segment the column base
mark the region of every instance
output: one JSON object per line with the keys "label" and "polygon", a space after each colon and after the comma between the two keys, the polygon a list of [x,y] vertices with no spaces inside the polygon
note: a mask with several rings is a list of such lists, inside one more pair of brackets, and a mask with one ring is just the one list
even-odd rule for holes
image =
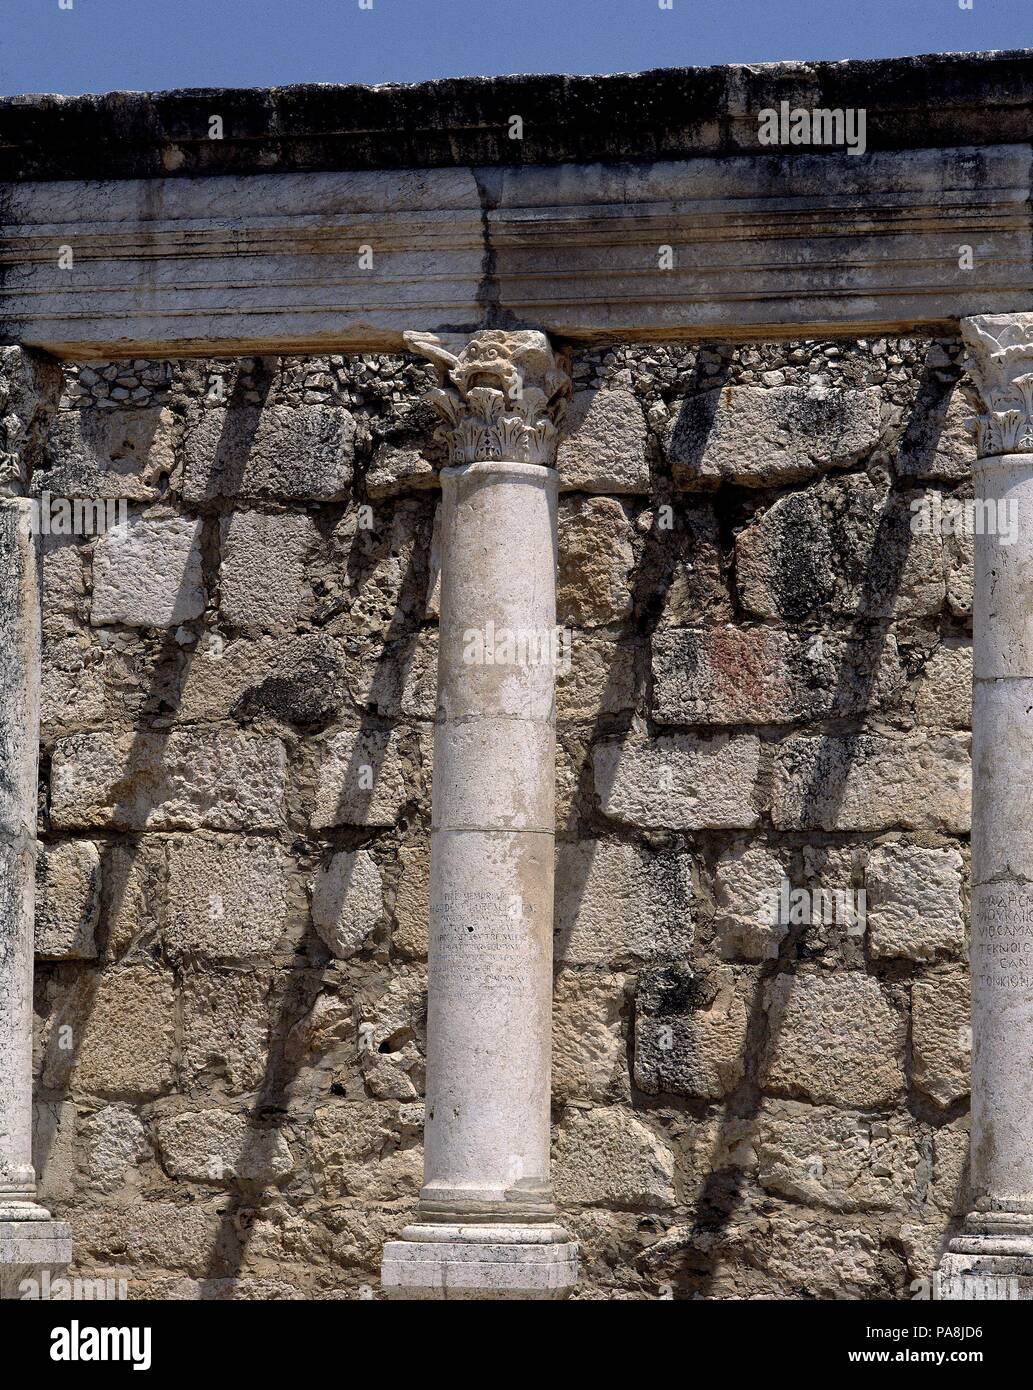
{"label": "column base", "polygon": [[578,1277],[578,1245],[561,1226],[550,1224],[464,1226],[437,1224],[407,1226],[400,1240],[385,1244],[382,1267],[382,1288],[390,1300],[559,1300],[570,1296]]}
{"label": "column base", "polygon": [[961,1233],[951,1240],[948,1251],[941,1259],[935,1282],[934,1297],[940,1300],[969,1301],[1033,1301],[1033,1214],[1014,1206],[996,1206],[988,1202],[985,1209],[978,1209],[970,1214]]}
{"label": "column base", "polygon": [[54,1220],[43,1208],[32,1206],[32,1215],[8,1220],[9,1207],[0,1211],[0,1300],[38,1299],[44,1297],[52,1279],[61,1275],[71,1262],[72,1254],[71,1228],[66,1222]]}

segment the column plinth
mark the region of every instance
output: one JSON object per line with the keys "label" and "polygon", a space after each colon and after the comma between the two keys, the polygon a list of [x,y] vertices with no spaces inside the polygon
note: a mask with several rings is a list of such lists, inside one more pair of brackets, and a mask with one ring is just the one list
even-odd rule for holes
{"label": "column plinth", "polygon": [[436,359],[452,388],[435,394],[453,463],[442,470],[441,582],[437,718],[435,724],[428,978],[428,1041],[424,1181],[415,1220],[384,1250],[383,1285],[391,1298],[545,1299],[566,1297],[577,1278],[577,1246],[556,1220],[549,1178],[555,748],[555,673],[559,650],[555,606],[557,476],[552,466],[556,423],[569,384],[543,334],[478,334],[458,358],[414,334],[413,345]]}
{"label": "column plinth", "polygon": [[969,366],[976,385],[978,459],[974,468],[974,546],[971,933],[972,1020],[970,1185],[973,1208],[940,1264],[937,1296],[951,1300],[1033,1300],[1033,815],[1033,511],[1033,314],[966,319],[961,326],[971,351]]}

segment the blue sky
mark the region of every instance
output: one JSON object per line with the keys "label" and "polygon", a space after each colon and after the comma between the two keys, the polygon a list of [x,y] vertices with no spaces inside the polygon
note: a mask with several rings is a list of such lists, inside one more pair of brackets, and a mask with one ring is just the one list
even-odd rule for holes
{"label": "blue sky", "polygon": [[0,93],[142,90],[187,86],[266,86],[297,82],[394,82],[467,74],[633,71],[657,66],[879,56],[1033,46],[1033,0],[967,0],[671,0],[673,8],[661,10],[659,0],[0,0]]}

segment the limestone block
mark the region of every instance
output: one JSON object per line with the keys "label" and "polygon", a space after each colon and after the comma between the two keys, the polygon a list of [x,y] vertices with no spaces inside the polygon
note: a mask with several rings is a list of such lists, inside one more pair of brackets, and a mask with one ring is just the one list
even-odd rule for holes
{"label": "limestone block", "polygon": [[221,1259],[227,1257],[228,1234],[224,1199],[216,1205],[205,1205],[198,1202],[136,1201],[125,1207],[106,1207],[92,1204],[78,1212],[76,1224],[76,1258],[80,1261],[91,1260],[102,1267],[128,1267],[142,1273],[155,1269],[166,1271],[182,1271],[200,1277],[210,1268],[213,1258]]}
{"label": "limestone block", "polygon": [[46,488],[55,497],[84,498],[126,498],[132,501],[154,501],[164,493],[177,467],[175,446],[176,418],[168,408],[152,407],[126,409],[61,411],[54,420],[45,444],[44,468],[34,477],[34,492]]}
{"label": "limestone block", "polygon": [[288,883],[292,859],[276,842],[264,838],[222,837],[198,834],[173,837],[168,844],[168,879],[170,890],[163,935],[167,951],[173,960],[188,956],[216,960],[267,959],[282,944],[287,926]]}
{"label": "limestone block", "polygon": [[357,652],[350,642],[343,658],[343,681],[353,704],[360,710],[386,718],[404,717],[430,721],[436,716],[437,700],[438,636],[433,629],[424,629],[397,642],[364,644]]}
{"label": "limestone block", "polygon": [[665,515],[655,509],[650,518],[650,528],[639,572],[641,590],[664,595],[658,626],[684,628],[730,622],[734,616],[726,574],[725,547],[713,503],[701,497],[683,496],[671,505],[670,529],[661,529],[660,520]]}
{"label": "limestone block", "polygon": [[572,965],[609,965],[687,956],[692,944],[692,864],[688,856],[672,850],[654,854],[629,844],[588,839],[573,843],[559,843],[556,849],[555,953],[557,961]]}
{"label": "limestone block", "polygon": [[607,497],[565,498],[559,506],[559,570],[556,600],[558,622],[586,628],[621,621],[631,610],[629,579],[634,563],[631,525],[624,510],[616,500]]}
{"label": "limestone block", "polygon": [[738,843],[722,854],[716,866],[714,886],[715,913],[714,926],[722,956],[729,959],[765,960],[777,958],[780,945],[789,927],[781,906],[782,884],[792,878],[785,864],[762,844]]}
{"label": "limestone block", "polygon": [[924,666],[917,688],[915,700],[915,712],[920,723],[929,727],[967,729],[971,727],[972,709],[972,681],[973,661],[971,644],[945,643],[938,647]]}
{"label": "limestone block", "polygon": [[170,734],[142,733],[135,737],[104,732],[70,735],[58,741],[52,762],[51,813],[55,828],[192,829],[202,826],[220,830],[279,829],[281,822],[286,755],[283,744],[277,739],[224,728],[215,730],[181,730]]}
{"label": "limestone block", "polygon": [[310,1140],[310,1158],[317,1191],[329,1199],[357,1198],[366,1202],[404,1198],[415,1199],[419,1191],[422,1175],[421,1151],[418,1147],[400,1147],[395,1123],[398,1107],[392,1103],[346,1103],[318,1108],[313,1117]]}
{"label": "limestone block", "polygon": [[901,844],[879,845],[869,857],[865,876],[869,948],[874,957],[901,957],[917,961],[932,960],[942,955],[959,956],[965,947],[961,895],[962,857],[958,851],[931,849]]}
{"label": "limestone block", "polygon": [[268,515],[256,512],[236,512],[221,521],[222,559],[220,574],[220,611],[224,619],[235,627],[269,629],[294,626],[310,600],[310,561],[319,539],[317,530],[307,517],[290,515]]}
{"label": "limestone block", "polygon": [[577,391],[569,404],[564,424],[564,436],[559,445],[557,460],[561,491],[617,494],[648,493],[650,486],[649,467],[646,452],[647,432],[641,405],[632,392],[620,388]]}
{"label": "limestone block", "polygon": [[602,715],[618,714],[634,708],[636,697],[636,681],[635,666],[637,647],[630,643],[616,643],[612,641],[597,641],[579,632],[572,636],[570,667],[556,672],[556,707],[558,720],[596,721]]}
{"label": "limestone block", "polygon": [[293,1155],[283,1133],[275,1129],[253,1127],[246,1116],[219,1110],[179,1113],[160,1120],[156,1128],[160,1156],[163,1166],[170,1176],[208,1183],[242,1182],[272,1184],[284,1181],[294,1169]]}
{"label": "limestone block", "polygon": [[757,782],[760,764],[760,740],[750,735],[733,736],[719,735],[707,739],[685,734],[672,734],[649,741],[631,737],[621,742],[598,742],[592,750],[595,785],[602,813],[617,821],[646,828],[719,829],[751,828],[758,823]]}
{"label": "limestone block", "polygon": [[674,1205],[674,1159],[668,1146],[655,1132],[625,1110],[617,1107],[569,1111],[559,1130],[553,1153],[553,1181],[558,1203],[665,1209]]}
{"label": "limestone block", "polygon": [[82,633],[56,638],[44,629],[42,655],[40,701],[41,737],[45,743],[70,730],[103,723],[107,710],[105,694],[103,658],[89,638]]}
{"label": "limestone block", "polygon": [[974,539],[972,535],[954,532],[945,536],[943,540],[943,548],[947,607],[953,616],[962,619],[971,619],[974,600]]}
{"label": "limestone block", "polygon": [[557,978],[553,995],[553,1029],[552,1094],[554,1103],[583,1102],[586,1098],[603,1103],[630,1099],[625,1040],[621,1017],[624,1004],[624,977],[590,971],[561,970]]}
{"label": "limestone block", "polygon": [[802,734],[784,740],[776,750],[772,813],[773,824],[782,829],[866,830],[879,831],[892,828],[937,830],[947,833],[966,833],[970,816],[970,774],[967,736],[959,734],[920,734],[894,738],[872,735],[814,737]]}
{"label": "limestone block", "polygon": [[164,628],[197,618],[205,611],[206,599],[202,570],[201,543],[202,522],[186,517],[167,517],[142,514],[106,532],[95,543],[93,565],[93,593],[90,618],[92,625],[121,624],[129,626]]}
{"label": "limestone block", "polygon": [[43,1076],[43,1085],[59,1089],[71,1084],[75,1095],[153,1097],[171,1088],[174,1077],[172,1055],[175,1038],[174,992],[171,972],[155,964],[124,964],[94,976],[80,975],[71,994],[49,1020]]}
{"label": "limestone block", "polygon": [[190,425],[185,438],[184,500],[192,504],[219,497],[278,498],[289,501],[331,501],[346,497],[352,480],[356,428],[353,416],[344,407],[312,404],[293,407],[277,404],[261,407],[245,406],[202,410]]}
{"label": "limestone block", "polygon": [[393,913],[396,923],[392,942],[405,957],[425,960],[427,953],[427,928],[430,906],[429,888],[430,874],[430,857],[429,846],[422,842],[401,845],[398,852],[400,872],[396,885]]}
{"label": "limestone block", "polygon": [[912,1077],[915,1087],[942,1107],[948,1107],[969,1095],[972,1042],[970,1019],[970,988],[968,972],[961,968],[945,966],[932,971],[915,981],[912,992]]}
{"label": "limestone block", "polygon": [[937,613],[945,600],[944,539],[937,531],[913,531],[912,502],[921,503],[923,496],[888,492],[866,479],[849,479],[834,483],[827,480],[813,487],[779,497],[737,535],[735,547],[736,579],[740,602],[747,611],[760,617],[794,623],[824,615],[857,618],[921,616]]}
{"label": "limestone block", "polygon": [[187,1083],[223,1084],[231,1095],[253,1089],[261,1083],[265,1071],[268,1024],[266,1013],[270,980],[267,971],[259,970],[215,972],[208,969],[190,969],[184,975],[182,999],[183,1003],[182,1075]]}
{"label": "limestone block", "polygon": [[385,444],[377,450],[366,474],[366,493],[369,498],[376,499],[394,496],[404,491],[430,489],[439,487],[439,477],[437,471],[418,449],[400,448]]}
{"label": "limestone block", "polygon": [[845,1212],[905,1211],[923,1203],[931,1177],[932,1159],[918,1126],[906,1115],[880,1119],[833,1107],[811,1105],[793,1101],[765,1101],[758,1118],[754,1143],[760,1184],[769,1192],[793,1202]]}
{"label": "limestone block", "polygon": [[367,851],[335,854],[327,867],[319,869],[312,886],[312,919],[318,933],[335,957],[345,959],[359,953],[371,931],[383,920],[384,912],[382,879],[376,863]]}
{"label": "limestone block", "polygon": [[861,1107],[898,1103],[904,1088],[903,1063],[906,1034],[905,1020],[884,996],[876,979],[855,971],[830,974],[779,975],[768,987],[768,1044],[762,1063],[762,1085],[768,1093],[789,1098],[804,1097],[820,1104]]}
{"label": "limestone block", "polygon": [[35,1100],[33,1104],[32,1123],[32,1144],[33,1164],[37,1177],[37,1192],[40,1202],[46,1205],[71,1202],[75,1199],[77,1185],[76,1164],[77,1118],[76,1107],[73,1103]]}
{"label": "limestone block", "polygon": [[83,1155],[83,1168],[92,1188],[106,1194],[116,1193],[125,1187],[137,1165],[151,1153],[144,1127],[138,1115],[134,1111],[123,1106],[107,1105],[91,1114],[81,1125],[81,1144]]}
{"label": "limestone block", "polygon": [[665,445],[675,481],[682,487],[716,486],[726,480],[744,486],[767,487],[800,480],[833,468],[845,468],[860,460],[877,445],[880,434],[880,397],[877,390],[833,391],[792,386],[767,388],[733,386],[687,398],[666,432]]}
{"label": "limestone block", "polygon": [[198,644],[184,674],[178,711],[183,722],[206,722],[268,718],[306,730],[320,730],[333,720],[341,705],[339,644],[322,633],[309,633],[288,639],[273,636],[241,637],[228,641],[214,635]]}
{"label": "limestone block", "polygon": [[394,825],[403,806],[412,794],[399,748],[398,733],[349,731],[334,735],[323,747],[323,755],[311,824],[314,829],[323,829],[337,825]]}
{"label": "limestone block", "polygon": [[791,1212],[777,1211],[750,1220],[733,1232],[733,1241],[750,1264],[772,1275],[776,1289],[793,1289],[795,1296],[822,1300],[873,1299],[885,1293],[884,1277],[880,1265],[880,1243],[877,1235],[861,1228],[856,1216],[851,1220],[841,1218],[838,1224],[816,1222],[812,1216],[797,1216]]}
{"label": "limestone block", "polygon": [[719,1099],[735,1091],[745,1075],[747,1036],[750,1022],[748,1006],[730,973],[722,973],[709,980],[697,977],[686,966],[672,965],[644,971],[640,978],[636,1006],[634,1070],[636,1086],[650,1094],[675,1093],[702,1099]]}
{"label": "limestone block", "polygon": [[921,415],[914,414],[909,418],[907,431],[899,449],[895,463],[896,473],[905,478],[951,482],[965,481],[969,478],[976,456],[975,440],[970,425],[972,411],[965,401],[958,386],[941,386],[929,409]]}
{"label": "limestone block", "polygon": [[818,635],[802,635],[771,628],[727,627],[702,631],[669,630],[656,632],[653,642],[654,717],[661,723],[692,724],[772,724],[851,715],[897,703],[904,684],[894,637],[880,638],[877,646],[864,642],[847,642]]}
{"label": "limestone block", "polygon": [[96,845],[89,841],[71,841],[40,847],[37,869],[35,952],[38,957],[57,959],[93,959],[97,953],[95,935],[100,918],[101,870],[100,855]]}

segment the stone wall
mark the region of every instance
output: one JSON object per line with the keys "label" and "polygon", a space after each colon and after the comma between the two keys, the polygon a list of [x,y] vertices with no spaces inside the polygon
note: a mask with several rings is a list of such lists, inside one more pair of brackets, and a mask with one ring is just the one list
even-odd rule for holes
{"label": "stone wall", "polygon": [[[645,345],[575,352],[570,435],[561,449],[560,619],[572,629],[571,670],[561,680],[554,1074],[554,1181],[563,1221],[583,1242],[582,1297],[900,1297],[930,1272],[953,1213],[962,1212],[968,1075],[966,935],[971,538],[949,533],[972,465],[956,342],[893,339],[697,347]],[[381,1243],[402,1227],[420,1188],[431,729],[435,706],[435,478],[425,363],[384,357],[104,364],[72,368],[35,488],[57,496],[129,499],[129,523],[95,540],[46,540],[41,892],[37,944],[37,1143],[43,1199],[73,1224],[78,1273],[127,1279],[133,1297],[358,1297],[376,1290]],[[866,894],[866,922],[811,920],[782,906],[789,887]]]}

